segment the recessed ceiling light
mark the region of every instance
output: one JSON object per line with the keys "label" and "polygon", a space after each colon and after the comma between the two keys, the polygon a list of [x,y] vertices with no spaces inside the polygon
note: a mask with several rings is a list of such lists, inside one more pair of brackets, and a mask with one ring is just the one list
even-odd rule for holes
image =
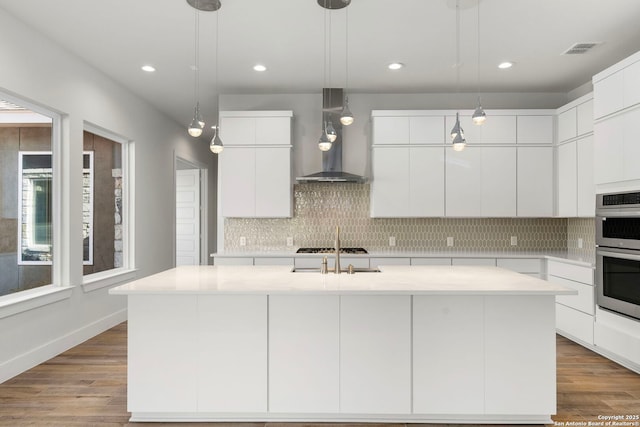
{"label": "recessed ceiling light", "polygon": [[156,71],[155,67],[154,67],[150,65],[143,65],[141,68],[143,71],[151,73]]}
{"label": "recessed ceiling light", "polygon": [[398,70],[404,67],[404,64],[397,62],[393,62],[388,65],[388,68],[391,70]]}
{"label": "recessed ceiling light", "polygon": [[261,72],[266,71],[267,67],[261,64],[257,64],[252,68],[256,71]]}
{"label": "recessed ceiling light", "polygon": [[500,63],[498,66],[498,68],[502,69],[506,69],[510,68],[515,64],[512,62],[507,61]]}

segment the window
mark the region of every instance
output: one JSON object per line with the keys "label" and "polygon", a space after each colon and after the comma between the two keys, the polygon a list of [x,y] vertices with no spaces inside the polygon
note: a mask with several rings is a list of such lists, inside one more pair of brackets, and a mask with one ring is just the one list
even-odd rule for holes
{"label": "window", "polygon": [[53,264],[55,253],[55,222],[56,218],[54,196],[56,190],[55,159],[52,155],[54,120],[50,117],[20,105],[18,100],[5,99],[0,93],[0,296],[38,287],[53,283]]}
{"label": "window", "polygon": [[83,201],[90,202],[83,205],[83,216],[85,224],[83,231],[84,255],[84,276],[126,267],[126,217],[125,212],[127,183],[123,165],[126,154],[125,148],[127,143],[112,135],[89,126],[90,131],[84,131],[84,145],[85,155],[91,154],[90,160],[85,157],[83,196]]}

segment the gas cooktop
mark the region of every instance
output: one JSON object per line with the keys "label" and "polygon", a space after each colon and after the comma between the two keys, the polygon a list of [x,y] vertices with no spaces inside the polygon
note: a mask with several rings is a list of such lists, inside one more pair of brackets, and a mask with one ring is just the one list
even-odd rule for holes
{"label": "gas cooktop", "polygon": [[[335,253],[335,248],[299,248],[296,253],[311,254]],[[342,247],[340,249],[340,253],[349,254],[369,254],[364,248],[360,248]]]}

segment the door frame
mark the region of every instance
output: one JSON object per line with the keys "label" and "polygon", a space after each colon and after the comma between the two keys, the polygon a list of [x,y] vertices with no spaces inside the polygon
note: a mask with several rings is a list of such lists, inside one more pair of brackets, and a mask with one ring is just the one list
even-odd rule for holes
{"label": "door frame", "polygon": [[208,204],[208,168],[205,164],[195,160],[188,159],[174,152],[173,183],[173,203],[172,240],[173,252],[172,263],[174,268],[176,265],[176,206],[177,175],[178,165],[180,163],[190,166],[190,169],[199,169],[200,190],[200,265],[208,265],[208,212],[207,208]]}

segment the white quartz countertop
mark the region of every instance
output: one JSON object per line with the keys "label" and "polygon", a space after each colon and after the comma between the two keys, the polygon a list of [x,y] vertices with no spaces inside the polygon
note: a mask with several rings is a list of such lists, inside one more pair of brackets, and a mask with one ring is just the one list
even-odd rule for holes
{"label": "white quartz countertop", "polygon": [[291,272],[290,266],[181,266],[110,289],[109,293],[113,295],[166,294],[327,294],[400,294],[421,295],[425,294],[442,295],[567,295],[578,294],[574,289],[496,267],[474,266],[380,266],[380,273],[362,272],[351,275],[344,273],[337,275],[332,273],[324,274],[317,272]]}

